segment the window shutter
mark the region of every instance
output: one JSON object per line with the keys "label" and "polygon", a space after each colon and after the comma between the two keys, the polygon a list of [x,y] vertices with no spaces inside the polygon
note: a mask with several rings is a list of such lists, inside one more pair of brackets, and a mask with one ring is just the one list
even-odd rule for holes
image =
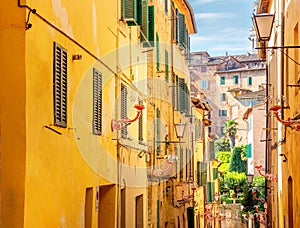
{"label": "window shutter", "polygon": [[122,15],[124,19],[136,19],[135,17],[137,9],[136,4],[136,0],[122,0]]}
{"label": "window shutter", "polygon": [[102,75],[99,71],[94,68],[93,71],[93,134],[101,135],[102,131]]}
{"label": "window shutter", "polygon": [[149,37],[148,20],[148,0],[139,0],[140,4],[138,12],[139,12],[139,16],[138,14],[139,19],[138,23],[143,34],[140,37],[141,42],[146,40],[145,39],[145,38],[148,39]]}
{"label": "window shutter", "polygon": [[165,51],[165,75],[167,83],[169,80],[169,71],[168,58],[169,58],[168,55],[168,51]]}
{"label": "window shutter", "polygon": [[63,127],[67,127],[67,50],[63,48],[63,47],[56,43],[54,43],[54,55],[53,78],[53,84],[54,106],[54,125]]}
{"label": "window shutter", "polygon": [[206,203],[211,203],[213,200],[214,184],[214,182],[207,182],[206,189]]}
{"label": "window shutter", "polygon": [[174,3],[172,0],[171,9],[171,37],[173,42],[175,38],[175,27],[174,29],[175,25],[175,16],[174,7]]}
{"label": "window shutter", "polygon": [[194,216],[195,218],[194,211],[194,207],[188,207],[187,210],[188,224],[188,228],[194,228],[195,221]]}
{"label": "window shutter", "polygon": [[[142,111],[138,121],[138,135],[139,143],[142,143],[143,141],[143,113]],[[141,105],[144,103],[141,101],[139,101],[139,105]]]}
{"label": "window shutter", "polygon": [[184,47],[186,47],[186,32],[185,15],[180,13],[179,12],[179,17],[178,30],[179,44],[180,44]]}
{"label": "window shutter", "polygon": [[[160,120],[161,116],[160,111],[157,107],[156,112],[156,129],[157,127],[156,131],[157,141],[161,141],[161,129]],[[159,155],[161,151],[160,148],[160,142],[157,147],[157,154]]]}
{"label": "window shutter", "polygon": [[180,181],[183,181],[183,148],[180,147]]}
{"label": "window shutter", "polygon": [[156,56],[157,66],[157,70],[159,70],[160,66],[160,52],[159,45],[160,47],[159,42],[159,36],[157,32],[156,34]]}
{"label": "window shutter", "polygon": [[218,177],[218,168],[213,168],[213,180],[216,180]]}
{"label": "window shutter", "polygon": [[177,9],[175,10],[176,14],[176,34],[175,32],[176,36],[176,43],[179,43],[179,10]]}
{"label": "window shutter", "polygon": [[185,90],[185,84],[184,79],[180,78],[178,78],[179,80],[179,108],[180,112],[184,112],[185,110],[185,95],[186,97]]}
{"label": "window shutter", "polygon": [[[123,84],[121,84],[121,119],[126,119],[127,117],[127,87]],[[122,138],[126,138],[127,136],[127,127],[126,127],[121,130],[121,134]]]}
{"label": "window shutter", "polygon": [[175,77],[175,110],[179,110],[179,90],[180,92],[179,83],[179,78],[177,74]]}
{"label": "window shutter", "polygon": [[166,0],[164,1],[165,5],[165,13],[168,14],[168,1],[170,0]]}
{"label": "window shutter", "polygon": [[252,85],[252,77],[248,77],[248,85]]}
{"label": "window shutter", "polygon": [[[154,41],[154,6],[148,6],[148,31],[149,29],[148,34],[148,39],[152,44]],[[152,45],[153,47],[153,44]]]}

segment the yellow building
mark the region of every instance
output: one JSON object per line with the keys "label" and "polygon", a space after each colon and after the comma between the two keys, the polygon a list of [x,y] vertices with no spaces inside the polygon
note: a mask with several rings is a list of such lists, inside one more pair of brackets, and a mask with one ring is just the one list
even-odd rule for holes
{"label": "yellow building", "polygon": [[[1,145],[1,227],[126,227],[146,227],[147,222],[146,161],[142,155],[147,151],[145,108],[140,117],[136,118],[142,108],[142,101],[146,96],[145,84],[137,82],[147,77],[147,65],[136,63],[143,60],[145,50],[141,44],[142,22],[138,22],[140,26],[131,27],[126,15],[131,10],[125,7],[125,1],[110,1],[100,2],[89,0],[84,2],[80,1],[12,1],[4,0],[0,11],[1,81],[1,104],[0,109]],[[148,16],[143,14],[142,19]]]}
{"label": "yellow building", "polygon": [[299,120],[299,58],[300,48],[299,31],[300,15],[299,17],[300,2],[296,0],[285,1],[273,0],[259,0],[257,8],[257,14],[265,13],[270,14],[274,14],[274,22],[272,26],[271,36],[267,43],[268,50],[261,49],[262,57],[266,57],[268,66],[267,71],[267,82],[269,85],[269,98],[267,106],[270,114],[272,114],[268,119],[269,124],[267,133],[267,159],[265,172],[270,174],[267,182],[269,189],[267,197],[268,207],[268,218],[267,222],[268,226],[277,227],[300,227],[299,217],[300,211],[298,207],[299,203],[299,191],[298,187],[300,184],[299,171],[299,157],[298,152],[300,123]]}

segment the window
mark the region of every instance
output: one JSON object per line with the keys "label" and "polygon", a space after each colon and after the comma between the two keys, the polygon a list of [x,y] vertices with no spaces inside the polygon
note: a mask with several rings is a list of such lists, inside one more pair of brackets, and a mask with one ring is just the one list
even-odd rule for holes
{"label": "window", "polygon": [[169,79],[169,70],[168,59],[169,59],[168,55],[168,51],[165,50],[165,78],[168,83]]}
{"label": "window", "polygon": [[221,93],[220,98],[221,102],[227,101],[226,100],[226,93]]}
{"label": "window", "polygon": [[202,73],[206,73],[207,71],[207,67],[205,66],[201,66],[200,69],[201,74]]}
{"label": "window", "polygon": [[177,32],[177,40],[176,38],[177,43],[181,45],[184,48],[188,47],[187,46],[188,39],[186,26],[185,21],[185,15],[180,13],[176,8],[177,22],[176,20]]}
{"label": "window", "polygon": [[219,110],[219,117],[222,117],[227,116],[227,110]]}
{"label": "window", "polygon": [[[154,41],[154,6],[148,6],[148,31],[149,29],[148,34],[148,41],[149,39],[150,43],[153,43]],[[153,44],[152,45],[153,47]]]}
{"label": "window", "polygon": [[144,34],[140,36],[141,41],[145,41],[145,38],[148,39],[148,4],[146,0],[122,0],[122,17],[126,20],[128,20],[127,23],[130,26],[140,25],[140,30]]}
{"label": "window", "polygon": [[225,85],[225,76],[221,76],[220,79],[220,85]]}
{"label": "window", "polygon": [[[143,113],[142,111],[138,121],[138,138],[140,145],[143,141]],[[141,105],[144,103],[141,101],[139,101],[139,105]]]}
{"label": "window", "polygon": [[156,60],[157,62],[156,65],[158,71],[160,67],[160,56],[159,41],[159,36],[157,32],[156,33]]}
{"label": "window", "polygon": [[100,135],[101,135],[102,131],[102,75],[99,71],[94,68],[93,71],[93,134]]}
{"label": "window", "polygon": [[248,85],[252,85],[252,77],[248,77],[247,81]]}
{"label": "window", "polygon": [[138,195],[140,196],[136,196],[136,200],[135,213],[135,227],[138,228],[143,228],[144,223],[143,216],[143,195]]}
{"label": "window", "polygon": [[223,136],[225,135],[224,131],[225,127],[222,126],[220,130],[220,135]]}
{"label": "window", "polygon": [[239,76],[235,75],[233,77],[233,82],[234,84],[238,84],[238,77]]}
{"label": "window", "polygon": [[[156,141],[161,141],[161,124],[160,120],[161,116],[160,109],[157,108],[156,111]],[[160,144],[161,143],[158,143],[156,153],[157,151],[158,156],[159,155],[161,151]]]}
{"label": "window", "polygon": [[168,0],[166,0],[164,1],[165,7],[165,12],[167,16],[168,13]]}
{"label": "window", "polygon": [[208,89],[208,80],[200,80],[200,88],[203,89]]}
{"label": "window", "polygon": [[54,56],[53,77],[53,81],[54,109],[54,125],[62,127],[67,127],[67,50],[63,48],[63,47],[56,43],[54,43]]}
{"label": "window", "polygon": [[190,105],[189,93],[187,85],[185,82],[186,81],[182,78],[179,78],[179,108],[181,113],[189,113]]}
{"label": "window", "polygon": [[[127,117],[127,87],[123,84],[121,84],[121,119],[126,119]],[[125,139],[126,137],[127,139],[127,127],[123,128],[122,127],[121,133],[121,137]]]}
{"label": "window", "polygon": [[183,181],[183,168],[184,162],[183,159],[184,161],[183,156],[183,148],[180,147],[180,181]]}

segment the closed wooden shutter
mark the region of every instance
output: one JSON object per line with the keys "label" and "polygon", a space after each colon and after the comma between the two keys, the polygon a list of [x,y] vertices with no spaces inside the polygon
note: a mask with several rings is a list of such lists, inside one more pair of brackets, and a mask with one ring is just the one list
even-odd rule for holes
{"label": "closed wooden shutter", "polygon": [[148,28],[148,0],[143,0],[142,3],[142,18],[141,29],[145,37],[148,39],[149,35]]}
{"label": "closed wooden shutter", "polygon": [[122,0],[122,15],[124,19],[135,19],[136,11],[137,9],[136,5],[136,1],[134,0]]}
{"label": "closed wooden shutter", "polygon": [[94,68],[93,71],[93,134],[101,135],[102,131],[102,75],[98,70]]}
{"label": "closed wooden shutter", "polygon": [[67,127],[67,64],[68,66],[67,59],[67,50],[63,48],[63,47],[56,43],[54,43],[54,55],[53,78],[53,84],[54,106],[54,123],[56,126]]}
{"label": "closed wooden shutter", "polygon": [[[138,123],[138,137],[139,143],[142,143],[143,141],[143,112],[142,112],[139,118]],[[141,101],[139,101],[139,105],[141,105],[144,103]]]}
{"label": "closed wooden shutter", "polygon": [[179,108],[180,112],[185,112],[186,108],[186,96],[185,87],[185,83],[184,79],[180,78],[179,79]]}
{"label": "closed wooden shutter", "polygon": [[168,83],[169,79],[169,66],[168,62],[169,56],[168,55],[168,51],[165,51],[165,78]]}
{"label": "closed wooden shutter", "polygon": [[152,45],[153,47],[154,37],[154,32],[155,34],[154,27],[154,6],[148,6],[148,39]]}
{"label": "closed wooden shutter", "polygon": [[[127,117],[127,87],[123,84],[121,84],[121,119],[126,119]],[[123,138],[127,138],[127,127],[126,127],[121,130],[121,137]]]}
{"label": "closed wooden shutter", "polygon": [[157,108],[156,111],[156,133],[157,141],[159,141],[158,146],[157,144],[157,149],[156,151],[158,155],[161,153],[160,143],[161,139],[161,124],[160,120],[161,116],[160,109]]}
{"label": "closed wooden shutter", "polygon": [[157,32],[156,34],[156,57],[157,65],[156,63],[157,67],[157,70],[159,70],[160,66],[160,47],[159,47],[160,45],[159,40],[159,36]]}

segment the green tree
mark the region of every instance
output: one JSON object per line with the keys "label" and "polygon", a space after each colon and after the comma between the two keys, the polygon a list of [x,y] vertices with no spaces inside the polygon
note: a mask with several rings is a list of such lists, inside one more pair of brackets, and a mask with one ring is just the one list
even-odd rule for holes
{"label": "green tree", "polygon": [[218,159],[222,161],[222,163],[219,167],[219,170],[223,172],[224,172],[225,175],[228,171],[231,158],[231,153],[229,152],[219,152],[217,156]]}
{"label": "green tree", "polygon": [[229,172],[231,172],[235,171],[239,173],[246,173],[246,161],[241,159],[241,155],[243,151],[244,149],[245,151],[245,146],[236,146],[238,147],[234,147],[232,154],[232,155],[229,168]]}
{"label": "green tree", "polygon": [[246,177],[245,173],[239,173],[234,171],[232,172],[228,172],[224,177],[224,181],[225,187],[226,189],[230,189],[235,191],[235,193],[238,193],[239,190],[242,190],[247,183]]}
{"label": "green tree", "polygon": [[215,141],[215,149],[217,152],[222,151],[230,151],[230,146],[229,139],[225,137],[221,137],[221,138]]}
{"label": "green tree", "polygon": [[235,138],[237,131],[237,127],[238,123],[234,120],[228,120],[228,121],[224,123],[224,132],[227,137],[228,137],[230,144],[231,151],[235,146]]}

